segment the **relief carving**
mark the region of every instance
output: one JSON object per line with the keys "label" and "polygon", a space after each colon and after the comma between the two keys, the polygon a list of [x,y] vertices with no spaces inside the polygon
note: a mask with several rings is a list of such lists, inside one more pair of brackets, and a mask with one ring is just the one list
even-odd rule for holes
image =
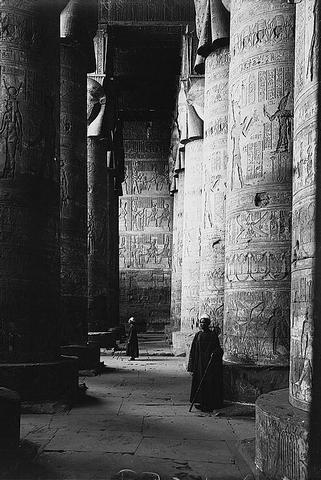
{"label": "relief carving", "polygon": [[288,98],[291,92],[287,92],[285,96],[281,99],[277,110],[272,115],[268,113],[265,104],[263,107],[263,111],[265,116],[272,122],[277,118],[279,126],[277,144],[276,148],[276,152],[283,151],[289,151],[289,147],[291,146],[292,132],[292,124],[293,112],[286,108],[288,102]]}
{"label": "relief carving", "polygon": [[21,154],[23,134],[23,121],[19,106],[19,102],[18,98],[22,87],[22,82],[17,89],[15,86],[9,86],[8,87],[4,79],[4,84],[7,95],[5,102],[5,110],[1,119],[0,132],[1,139],[4,139],[5,145],[5,158],[4,167],[2,173],[2,178],[12,178],[15,176],[17,156]]}
{"label": "relief carving", "polygon": [[233,124],[231,128],[232,150],[232,157],[231,184],[231,190],[233,190],[234,178],[235,172],[237,171],[241,189],[244,185],[243,171],[242,168],[241,150],[240,145],[241,136],[242,134],[245,138],[252,121],[252,116],[249,120],[247,116],[241,120],[241,112],[240,107],[237,103],[232,100],[232,106]]}

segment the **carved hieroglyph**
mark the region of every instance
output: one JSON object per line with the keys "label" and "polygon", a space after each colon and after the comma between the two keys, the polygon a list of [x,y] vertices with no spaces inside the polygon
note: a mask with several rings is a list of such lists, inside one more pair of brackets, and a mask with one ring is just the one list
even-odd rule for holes
{"label": "carved hieroglyph", "polygon": [[60,342],[59,307],[59,108],[59,15],[66,2],[50,2],[45,10],[40,2],[33,0],[15,1],[4,0],[1,4],[0,31],[0,54],[1,58],[0,81],[0,230],[0,305],[1,309],[0,336],[0,362],[11,362],[50,361],[57,358],[57,352]]}
{"label": "carved hieroglyph", "polygon": [[226,187],[228,124],[228,84],[229,62],[229,51],[226,46],[210,54],[206,59],[205,68],[205,97],[204,120],[204,151],[202,171],[202,206],[201,239],[200,282],[200,314],[205,313],[209,314],[214,324],[222,331],[224,303],[225,240],[225,209]]}
{"label": "carved hieroglyph", "polygon": [[185,170],[184,193],[183,247],[182,268],[182,286],[181,309],[181,331],[186,334],[191,334],[196,331],[198,321],[199,305],[200,262],[201,242],[201,169],[203,150],[203,140],[199,139],[191,141],[185,145]]}
{"label": "carved hieroglyph", "polygon": [[231,55],[229,92],[230,100],[228,185],[227,202],[225,305],[224,322],[224,348],[225,360],[253,364],[275,364],[284,365],[288,363],[289,347],[291,204],[294,43],[294,7],[285,0],[232,0],[231,5],[231,38],[230,51]]}
{"label": "carved hieroglyph", "polygon": [[120,282],[120,316],[122,322],[126,322],[129,316],[134,315],[142,328],[161,331],[169,323],[170,305],[170,286],[172,251],[172,206],[173,200],[169,193],[169,180],[168,157],[170,131],[167,122],[156,120],[124,121],[125,177],[123,184],[123,195],[119,201],[119,225],[120,231],[119,254]]}
{"label": "carved hieroglyph", "polygon": [[176,178],[177,190],[174,195],[173,222],[173,235],[172,258],[172,268],[171,291],[171,328],[174,332],[180,330],[181,322],[181,303],[182,281],[182,263],[183,241],[184,195],[184,170],[181,170]]}
{"label": "carved hieroglyph", "polygon": [[291,307],[291,348],[290,371],[290,402],[295,406],[307,410],[311,401],[312,377],[313,303],[313,280],[314,276],[313,265],[315,254],[315,214],[316,192],[315,186],[317,129],[318,79],[319,57],[320,52],[319,45],[320,40],[318,31],[320,3],[318,0],[305,0],[297,5],[295,57],[296,63],[294,126],[294,159],[293,182],[292,260]]}

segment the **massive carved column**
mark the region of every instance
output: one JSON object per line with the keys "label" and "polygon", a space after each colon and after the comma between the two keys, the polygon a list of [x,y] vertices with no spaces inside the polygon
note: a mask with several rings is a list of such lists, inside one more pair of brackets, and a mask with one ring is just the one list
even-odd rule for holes
{"label": "massive carved column", "polygon": [[88,287],[89,331],[94,332],[107,331],[108,317],[107,286],[108,281],[107,260],[108,253],[107,244],[107,200],[108,196],[107,153],[107,140],[103,134],[103,123],[106,106],[106,95],[101,85],[93,79],[88,78],[87,107],[88,137],[88,239]]}
{"label": "massive carved column", "polygon": [[195,77],[191,82],[189,77],[182,81],[178,99],[178,124],[180,135],[180,145],[175,168],[177,172],[184,170],[179,176],[181,189],[181,202],[183,217],[181,221],[181,256],[181,277],[180,281],[181,289],[180,330],[173,333],[172,338],[174,353],[180,354],[188,351],[198,320],[199,290],[200,242],[201,190],[201,168],[203,145],[203,103],[204,81],[202,77]]}
{"label": "massive carved column", "polygon": [[73,355],[78,356],[80,369],[96,368],[99,364],[100,353],[99,347],[87,346],[88,320],[88,269],[87,246],[87,130],[86,117],[87,73],[95,68],[92,36],[97,26],[96,15],[97,6],[92,2],[90,11],[88,6],[78,0],[70,0],[60,16],[60,57],[61,61],[60,98],[60,122],[61,126],[60,145],[60,173],[61,211],[60,215],[61,229],[61,310],[62,332],[62,353],[66,355]]}
{"label": "massive carved column", "polygon": [[107,112],[105,112],[104,131],[104,135],[106,135],[107,145],[107,195],[106,216],[107,264],[106,263],[108,281],[107,286],[106,296],[108,308],[108,318],[106,324],[108,328],[115,328],[119,323],[119,214],[118,210],[119,206],[119,198],[122,194],[122,188],[121,184],[124,178],[124,166],[123,127],[122,122],[117,116],[117,110],[116,93],[113,80],[104,80],[104,87],[107,97]]}
{"label": "massive carved column", "polygon": [[262,392],[287,384],[287,369],[289,357],[290,258],[291,222],[292,136],[293,108],[294,32],[294,6],[283,0],[250,0],[246,2],[231,1],[231,19],[230,110],[228,188],[227,199],[225,309],[224,318],[224,358],[228,362],[226,390],[228,398],[252,401]]}
{"label": "massive carved column", "polygon": [[287,390],[279,391],[260,397],[257,402],[256,413],[257,436],[256,457],[257,466],[271,478],[316,479],[320,476],[320,360],[320,254],[316,246],[320,244],[320,172],[317,159],[320,146],[320,135],[318,128],[320,121],[319,57],[320,53],[320,14],[321,2],[317,0],[304,0],[296,5],[295,85],[294,114],[293,208],[292,235],[291,324],[290,388],[289,403]]}
{"label": "massive carved column", "polygon": [[61,288],[63,339],[63,344],[78,343],[84,343],[87,339],[87,160],[87,139],[86,106],[88,59],[80,45],[86,35],[89,40],[86,24],[86,12],[77,1],[71,0],[61,15],[61,44],[60,48],[61,58],[61,167]]}
{"label": "massive carved column", "polygon": [[196,57],[195,71],[205,71],[204,111],[204,147],[202,167],[202,210],[201,233],[200,286],[200,314],[205,313],[209,314],[214,325],[222,332],[224,301],[225,240],[225,211],[227,152],[229,51],[228,47],[229,29],[229,20],[227,11],[219,0],[195,0],[197,34],[199,39],[198,53],[208,58]]}
{"label": "massive carved column", "polygon": [[227,153],[228,107],[228,89],[229,51],[228,47],[220,47],[207,57],[205,65],[205,90],[204,113],[204,147],[202,173],[202,209],[200,279],[200,312],[209,314],[213,323],[222,333],[224,302],[225,243],[225,212]]}
{"label": "massive carved column", "polygon": [[185,145],[185,167],[184,190],[183,225],[182,278],[181,311],[181,327],[182,339],[185,349],[189,349],[190,344],[194,334],[197,330],[199,308],[200,258],[200,229],[201,207],[201,168],[203,148],[203,138],[192,140]]}
{"label": "massive carved column", "polygon": [[88,78],[87,116],[88,128],[88,256],[88,295],[89,325],[90,341],[94,341],[105,347],[113,345],[113,337],[105,332],[118,324],[118,263],[117,250],[118,230],[115,217],[118,202],[119,186],[122,179],[122,175],[120,163],[123,163],[123,156],[119,139],[118,125],[114,125],[114,117],[111,111],[113,100],[111,94],[107,97],[104,88],[95,80]]}
{"label": "massive carved column", "polygon": [[316,206],[316,173],[318,102],[318,71],[319,65],[320,43],[318,27],[320,6],[318,0],[304,0],[297,8],[296,39],[296,70],[294,122],[294,153],[293,198],[292,246],[291,317],[291,346],[290,369],[290,401],[292,405],[304,410],[308,410],[311,401],[312,385],[312,354],[313,326],[314,266],[316,255],[315,230]]}
{"label": "massive carved column", "polygon": [[1,317],[0,384],[19,392],[23,399],[57,398],[69,388],[77,387],[77,375],[72,362],[60,362],[58,357],[61,331],[59,316],[60,274],[59,247],[59,205],[60,201],[59,180],[59,15],[66,2],[62,1],[51,2],[28,0],[21,2],[5,1],[1,3],[1,16],[2,28],[0,36],[1,62],[1,75],[0,180],[0,219],[1,225],[0,248]]}
{"label": "massive carved column", "polygon": [[185,139],[183,135],[180,141],[185,145],[184,154],[185,173],[184,180],[183,234],[182,271],[181,319],[181,336],[185,350],[188,351],[193,335],[197,329],[199,307],[200,261],[201,191],[201,171],[203,148],[203,116],[202,105],[204,89],[203,78],[195,79],[187,93],[186,98],[187,110]]}

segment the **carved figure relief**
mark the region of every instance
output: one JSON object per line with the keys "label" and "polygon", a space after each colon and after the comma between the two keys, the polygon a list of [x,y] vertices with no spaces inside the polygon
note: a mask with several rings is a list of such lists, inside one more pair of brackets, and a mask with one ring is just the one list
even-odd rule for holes
{"label": "carved figure relief", "polygon": [[133,162],[132,165],[132,188],[133,194],[140,194],[141,192],[144,181],[144,175],[143,173],[138,171],[138,166],[137,162]]}
{"label": "carved figure relief", "polygon": [[21,113],[19,107],[19,102],[18,97],[22,87],[22,82],[17,89],[15,86],[9,86],[8,87],[4,79],[4,85],[6,90],[7,96],[5,103],[5,110],[1,119],[0,132],[0,137],[5,141],[5,161],[2,173],[2,178],[13,178],[15,175],[17,155],[21,153],[23,133],[23,122]]}
{"label": "carved figure relief", "polygon": [[169,229],[171,222],[171,215],[168,202],[167,204],[166,202],[163,208],[160,216],[158,216],[158,226],[162,226],[163,220],[165,224]]}
{"label": "carved figure relief", "polygon": [[241,135],[245,137],[249,128],[251,124],[252,118],[248,119],[247,115],[242,121],[241,116],[240,106],[232,99],[232,108],[233,124],[231,128],[232,150],[232,160],[231,183],[231,190],[233,190],[234,182],[234,176],[237,169],[237,172],[241,188],[243,188],[244,184],[240,143]]}
{"label": "carved figure relief", "polygon": [[139,208],[138,205],[138,201],[133,199],[132,204],[132,230],[143,230],[145,226],[145,209],[143,208]]}
{"label": "carved figure relief", "polygon": [[276,148],[276,152],[288,152],[291,144],[292,134],[292,125],[293,111],[286,109],[290,92],[287,92],[285,96],[280,100],[279,105],[276,111],[272,115],[268,113],[265,104],[263,107],[263,112],[266,117],[272,122],[277,118],[279,124],[277,145]]}
{"label": "carved figure relief", "polygon": [[66,170],[66,165],[64,161],[62,156],[60,164],[61,164],[60,174],[60,178],[61,186],[60,184],[61,198],[61,209],[66,208],[70,200],[69,191],[69,179]]}
{"label": "carved figure relief", "polygon": [[319,49],[320,41],[318,29],[319,29],[319,25],[320,5],[318,0],[314,0],[313,15],[313,27],[309,50],[308,54],[307,71],[306,75],[312,82],[315,73],[317,69],[317,60],[319,57]]}
{"label": "carved figure relief", "polygon": [[87,235],[88,241],[88,254],[90,255],[94,253],[95,249],[95,221],[93,211],[90,211],[88,217],[88,231]]}
{"label": "carved figure relief", "polygon": [[119,219],[120,223],[123,223],[124,229],[126,232],[128,229],[128,222],[127,218],[128,216],[127,201],[121,200],[120,199],[119,215]]}
{"label": "carved figure relief", "polygon": [[124,267],[124,269],[127,265],[126,263],[127,253],[126,240],[124,236],[120,237],[119,253],[119,257],[120,267]]}

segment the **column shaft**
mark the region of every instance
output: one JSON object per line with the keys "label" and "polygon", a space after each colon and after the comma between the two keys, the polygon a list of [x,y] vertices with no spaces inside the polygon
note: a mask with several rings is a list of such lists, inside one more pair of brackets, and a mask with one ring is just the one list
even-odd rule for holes
{"label": "column shaft", "polygon": [[181,309],[181,331],[185,339],[185,347],[191,343],[193,334],[196,332],[198,320],[199,303],[200,263],[200,246],[201,202],[201,167],[203,148],[203,140],[199,139],[188,142],[185,146],[185,170],[184,193],[183,245],[182,264],[182,286]]}
{"label": "column shaft", "polygon": [[202,214],[201,237],[200,282],[200,314],[205,313],[209,314],[213,322],[222,333],[223,322],[224,300],[225,243],[225,212],[227,155],[228,111],[228,84],[229,62],[229,47],[223,47],[210,54],[207,58],[205,64],[204,132],[204,149],[202,171]]}
{"label": "column shaft", "polygon": [[61,159],[61,292],[63,335],[62,344],[83,343],[87,341],[87,170],[86,161],[87,147],[86,102],[87,80],[85,59],[73,42],[61,39],[61,143],[60,147]]}
{"label": "column shaft", "polygon": [[320,5],[318,1],[305,0],[297,6],[296,39],[296,72],[294,122],[294,160],[293,193],[292,253],[291,313],[291,346],[290,369],[290,401],[294,406],[308,411],[312,393],[312,362],[314,279],[315,275],[314,267],[316,256],[315,229],[316,207],[316,172],[318,104],[318,75],[319,37],[318,26]]}
{"label": "column shaft", "polygon": [[107,209],[108,187],[107,158],[107,146],[106,142],[95,137],[88,137],[88,257],[88,307],[89,311],[88,326],[90,332],[97,332],[106,331],[108,327],[109,309],[108,300],[108,250],[107,239],[108,217]]}
{"label": "column shaft", "polygon": [[225,360],[241,364],[254,365],[287,365],[289,357],[290,257],[292,150],[294,44],[294,7],[283,0],[250,0],[244,3],[231,0],[231,35],[230,94],[229,160],[227,204],[225,304],[224,325],[224,342]]}
{"label": "column shaft", "polygon": [[174,194],[173,221],[173,235],[172,258],[172,268],[171,291],[171,323],[172,331],[179,331],[181,326],[181,305],[182,283],[182,257],[183,235],[184,196],[184,169],[178,173],[176,178],[177,190]]}
{"label": "column shaft", "polygon": [[77,387],[78,373],[74,361],[60,361],[58,356],[61,334],[59,299],[60,295],[59,215],[60,199],[59,152],[59,26],[60,12],[66,2],[42,2],[27,0],[20,3],[5,1],[1,3],[1,17],[6,27],[0,35],[1,64],[0,151],[0,221],[1,225],[0,246],[1,324],[0,371],[0,385],[18,391],[22,400],[55,399],[68,392],[73,393]]}
{"label": "column shaft", "polygon": [[59,133],[58,117],[59,106],[59,2],[53,6],[42,8],[39,2],[28,0],[19,9],[11,6],[14,2],[2,2],[1,13],[6,22],[6,30],[0,35],[1,70],[0,187],[1,254],[0,258],[1,310],[1,362],[13,362],[49,361],[56,358],[60,338],[59,307],[59,167],[57,160]]}

